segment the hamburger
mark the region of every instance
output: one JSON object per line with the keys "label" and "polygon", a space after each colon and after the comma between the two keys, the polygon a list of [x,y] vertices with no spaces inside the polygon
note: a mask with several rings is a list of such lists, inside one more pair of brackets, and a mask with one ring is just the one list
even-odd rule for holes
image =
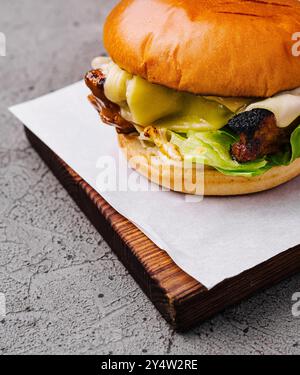
{"label": "hamburger", "polygon": [[[178,172],[187,160],[194,169],[204,165],[204,181],[195,181],[204,184],[204,195],[238,195],[258,192],[273,188],[294,178],[300,174],[300,58],[295,55],[295,33],[300,32],[300,2],[296,0],[230,0],[225,2],[220,0],[122,0],[109,15],[104,26],[104,44],[109,56],[96,58],[93,63],[93,69],[85,75],[86,84],[91,90],[90,101],[98,111],[104,123],[115,126],[121,146],[129,159],[139,157],[133,167],[154,182],[177,191],[192,192],[183,184],[176,184],[177,178],[184,182],[185,176]],[[155,163],[150,162],[154,157]]]}

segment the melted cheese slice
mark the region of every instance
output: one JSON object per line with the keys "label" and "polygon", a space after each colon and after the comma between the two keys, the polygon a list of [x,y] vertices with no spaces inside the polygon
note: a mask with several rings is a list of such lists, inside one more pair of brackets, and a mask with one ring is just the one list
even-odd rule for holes
{"label": "melted cheese slice", "polygon": [[290,91],[283,92],[275,96],[259,102],[253,103],[247,107],[246,112],[256,108],[261,108],[266,109],[274,113],[277,121],[277,126],[282,128],[287,127],[300,116],[300,88]]}
{"label": "melted cheese slice", "polygon": [[159,85],[153,84],[139,77],[130,75],[115,64],[108,58],[96,58],[92,64],[94,68],[101,68],[105,73],[107,77],[105,85],[105,94],[107,98],[121,107],[122,111],[126,118],[141,126],[154,125],[159,127],[163,127],[180,132],[184,132],[190,129],[205,130],[216,130],[225,126],[230,118],[236,113],[239,113],[257,108],[266,109],[274,113],[276,118],[278,127],[284,128],[288,126],[300,116],[300,88],[290,91],[283,92],[273,97],[263,100],[251,102],[256,99],[242,98],[226,98],[209,96],[199,96],[176,91]]}

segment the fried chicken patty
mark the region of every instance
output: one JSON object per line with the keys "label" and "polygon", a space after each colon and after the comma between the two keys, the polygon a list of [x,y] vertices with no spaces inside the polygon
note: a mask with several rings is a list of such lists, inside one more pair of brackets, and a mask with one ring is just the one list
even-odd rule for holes
{"label": "fried chicken patty", "polygon": [[[233,144],[230,151],[233,159],[241,163],[253,161],[265,156],[279,152],[288,143],[291,132],[291,127],[283,129],[277,126],[275,115],[271,112],[265,109],[254,109],[239,114],[233,117],[227,124],[230,130],[239,136],[239,141]],[[99,113],[103,122],[109,125],[115,126],[119,133],[128,134],[136,131],[134,125],[130,122],[124,119],[121,115],[120,107],[105,97],[104,86],[106,78],[101,69],[95,69],[87,73],[85,77],[85,82],[93,94],[89,96],[89,100]]]}
{"label": "fried chicken patty", "polygon": [[231,146],[231,154],[234,159],[241,163],[252,161],[270,154],[273,154],[279,152],[285,144],[289,143],[289,138],[290,132],[286,129],[279,128],[277,125],[275,115],[270,111],[263,109],[255,109],[238,114],[229,121],[228,126],[232,131],[240,136],[240,140]]}

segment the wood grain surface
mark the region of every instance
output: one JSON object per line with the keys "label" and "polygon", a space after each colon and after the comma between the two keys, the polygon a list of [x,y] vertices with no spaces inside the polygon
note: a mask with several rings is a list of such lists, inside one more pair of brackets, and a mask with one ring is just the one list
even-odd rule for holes
{"label": "wood grain surface", "polygon": [[164,251],[160,249],[138,229],[131,223],[117,212],[94,190],[40,140],[25,127],[25,131],[29,141],[78,205],[107,242],[166,320],[177,330],[184,331],[231,305],[261,289],[271,285],[291,275],[300,270],[300,246],[285,251],[273,258],[233,278],[226,280],[209,291],[205,287],[181,270]]}

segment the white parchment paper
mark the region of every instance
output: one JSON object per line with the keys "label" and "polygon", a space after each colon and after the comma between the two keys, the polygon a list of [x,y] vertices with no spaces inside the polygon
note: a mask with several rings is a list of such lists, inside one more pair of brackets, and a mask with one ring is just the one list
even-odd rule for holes
{"label": "white parchment paper", "polygon": [[[90,93],[82,81],[71,86],[24,104],[15,106],[10,109],[20,120],[95,189],[120,213],[138,226],[157,245],[168,252],[170,256],[181,268],[208,288],[212,288],[223,280],[234,276],[265,261],[283,251],[300,244],[300,199],[299,178],[283,186],[271,191],[244,197],[216,198],[205,198],[202,202],[187,203],[184,195],[166,191],[146,192],[122,191],[98,191],[97,186],[97,179],[104,166],[98,161],[104,156],[112,156],[117,160],[118,152],[116,134],[113,128],[101,125],[98,115],[85,98]],[[147,183],[142,177],[140,182]]]}

